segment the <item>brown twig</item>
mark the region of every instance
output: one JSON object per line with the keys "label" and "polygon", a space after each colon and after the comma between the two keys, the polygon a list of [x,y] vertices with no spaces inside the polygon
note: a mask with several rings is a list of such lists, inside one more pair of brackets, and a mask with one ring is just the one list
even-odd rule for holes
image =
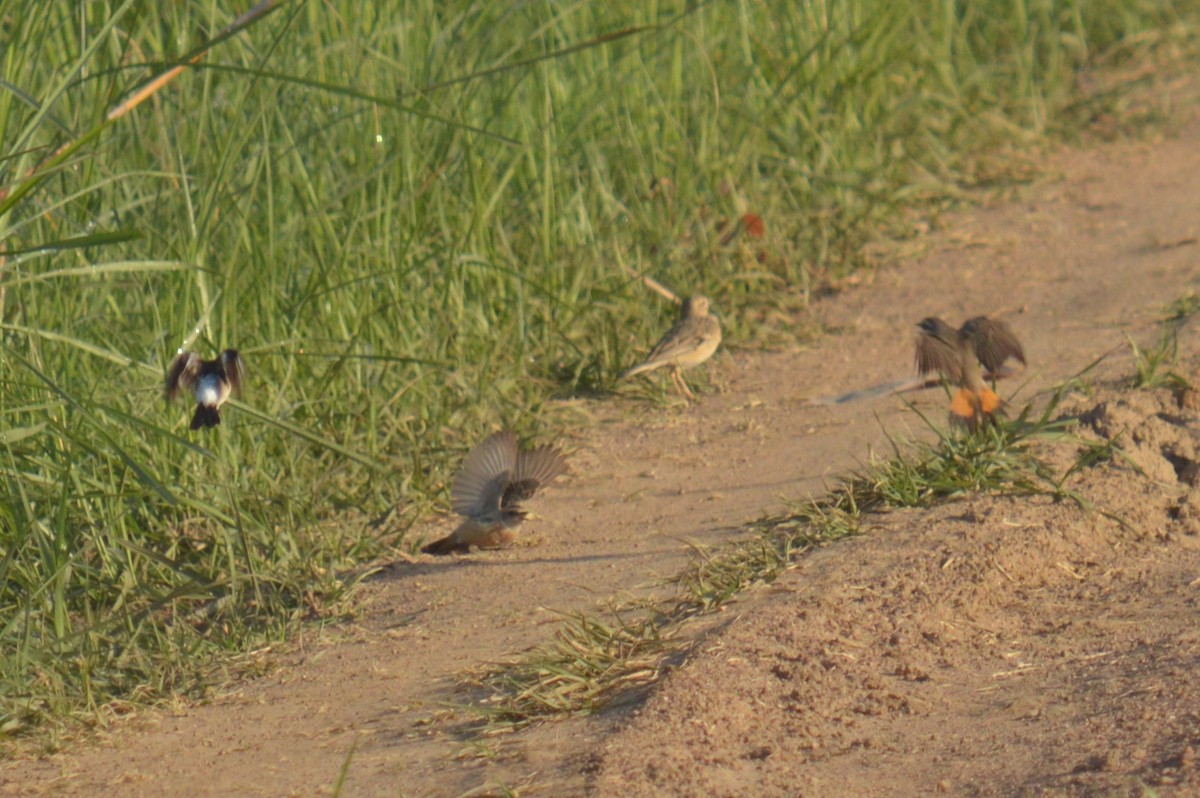
{"label": "brown twig", "polygon": [[672,291],[657,281],[647,275],[640,274],[631,267],[622,262],[621,267],[632,279],[640,281],[648,287],[675,304],[682,304],[682,300]]}
{"label": "brown twig", "polygon": [[[184,63],[178,65],[157,76],[111,110],[106,115],[106,122],[111,122],[128,113],[171,81],[186,69],[202,60],[212,48],[207,47],[199,51]],[[218,33],[217,39],[224,39],[253,23],[286,0],[262,0],[258,4],[235,19]]]}

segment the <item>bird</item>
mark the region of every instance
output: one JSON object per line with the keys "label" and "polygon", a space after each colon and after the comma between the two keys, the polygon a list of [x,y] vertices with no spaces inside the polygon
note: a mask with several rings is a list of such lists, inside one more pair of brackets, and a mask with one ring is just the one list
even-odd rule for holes
{"label": "bird", "polygon": [[643,362],[625,371],[621,376],[621,380],[665,366],[670,366],[672,379],[677,388],[691,401],[695,398],[680,375],[680,370],[701,364],[713,355],[721,342],[721,330],[717,318],[709,313],[710,303],[706,296],[694,295],[683,302],[679,319],[654,347]]}
{"label": "bird", "polygon": [[190,426],[191,430],[218,426],[221,422],[219,409],[232,393],[240,393],[245,380],[245,363],[236,349],[226,349],[214,360],[204,360],[194,352],[182,351],[170,362],[165,381],[165,397],[168,402],[173,400],[184,390],[194,394],[197,404]]}
{"label": "bird", "polygon": [[465,518],[453,533],[423,547],[421,552],[436,555],[447,555],[453,552],[467,553],[473,545],[483,549],[497,548],[514,540],[519,527],[527,513],[519,505],[566,470],[566,463],[562,453],[556,447],[544,445],[520,452],[516,434],[508,429],[490,436],[475,446],[468,454],[451,487],[451,506],[454,511]]}
{"label": "bird", "polygon": [[951,402],[951,419],[973,431],[991,422],[1002,409],[1003,403],[999,396],[984,383],[981,364],[994,376],[1007,359],[1011,357],[1025,363],[1023,349],[1008,325],[1001,321],[979,316],[969,319],[959,330],[938,317],[928,317],[917,324],[919,332],[916,344],[916,367],[921,376],[937,372],[958,388]]}
{"label": "bird", "polygon": [[1010,357],[1025,365],[1026,361],[1022,346],[1007,323],[999,319],[992,319],[986,316],[976,316],[966,321],[959,330],[960,335],[971,341],[977,358],[994,382],[1003,365]]}

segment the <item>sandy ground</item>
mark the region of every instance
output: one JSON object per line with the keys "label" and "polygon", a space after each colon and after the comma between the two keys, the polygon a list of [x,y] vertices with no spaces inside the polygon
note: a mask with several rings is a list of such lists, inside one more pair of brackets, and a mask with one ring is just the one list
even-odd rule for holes
{"label": "sandy ground", "polygon": [[1071,401],[1065,412],[1083,417],[1083,434],[1124,430],[1142,475],[1124,461],[1087,471],[1071,486],[1128,522],[1129,527],[1052,498],[976,498],[927,511],[899,511],[875,517],[866,536],[821,550],[775,584],[770,597],[739,616],[662,686],[626,728],[614,734],[593,765],[595,795],[804,795],[903,796],[945,794],[978,796],[1075,795],[1200,795],[1196,750],[1200,743],[1200,691],[1194,679],[1200,660],[1200,540],[1196,493],[1178,479],[1172,463],[1195,463],[1200,417],[1181,408],[1170,390],[1151,394],[1107,390]]}
{"label": "sandy ground", "polygon": [[[507,551],[391,565],[368,583],[364,617],[338,633],[304,643],[272,672],[206,704],[144,715],[51,757],[19,756],[0,766],[0,795],[323,795],[351,756],[344,796],[500,794],[504,787],[538,795],[1140,795],[1144,785],[1163,795],[1200,795],[1195,759],[1200,742],[1199,512],[1187,465],[1200,421],[1169,394],[1119,391],[1110,382],[1131,371],[1124,335],[1152,343],[1163,305],[1196,288],[1200,266],[1200,118],[1191,111],[1169,138],[1062,153],[1047,164],[1046,178],[1010,200],[946,217],[921,259],[880,269],[866,284],[817,304],[814,312],[837,333],[800,352],[719,354],[710,367],[719,389],[685,410],[620,400],[590,404],[600,423],[566,437],[574,475],[537,497],[520,545]],[[464,700],[454,685],[463,670],[546,640],[561,610],[587,609],[616,592],[638,590],[685,564],[691,542],[717,544],[785,498],[821,492],[827,478],[858,466],[891,435],[915,435],[922,422],[896,397],[835,407],[811,407],[806,400],[909,375],[914,322],[930,314],[958,321],[979,313],[1003,313],[1027,344],[1029,395],[1116,351],[1099,373],[1111,386],[1071,400],[1089,435],[1127,435],[1146,464],[1146,477],[1119,463],[1080,474],[1078,489],[1129,520],[1131,529],[1046,499],[974,498],[926,512],[893,512],[872,520],[869,534],[819,550],[770,588],[749,593],[642,705],[538,727],[479,744],[456,734],[445,703]],[[943,413],[943,394],[928,390],[914,399],[936,417]],[[1183,349],[1193,353],[1197,341],[1184,330]]]}

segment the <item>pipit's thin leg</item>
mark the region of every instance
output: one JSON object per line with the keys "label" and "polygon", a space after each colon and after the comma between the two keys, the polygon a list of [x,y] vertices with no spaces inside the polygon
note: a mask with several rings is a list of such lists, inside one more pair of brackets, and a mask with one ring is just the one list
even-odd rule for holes
{"label": "pipit's thin leg", "polygon": [[672,375],[674,380],[682,395],[686,397],[689,402],[695,401],[695,396],[687,385],[678,368],[677,367],[672,369]]}
{"label": "pipit's thin leg", "polygon": [[696,401],[696,397],[687,384],[685,379],[680,372],[678,377],[680,385],[689,402],[693,402]]}
{"label": "pipit's thin leg", "polygon": [[684,396],[684,388],[680,385],[678,368],[670,367],[669,372],[673,387],[680,396]]}

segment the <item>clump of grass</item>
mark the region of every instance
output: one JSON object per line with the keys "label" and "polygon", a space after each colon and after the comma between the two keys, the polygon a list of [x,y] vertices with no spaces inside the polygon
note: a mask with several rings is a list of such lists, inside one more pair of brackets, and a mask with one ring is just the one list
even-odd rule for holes
{"label": "clump of grass", "polygon": [[1132,386],[1138,389],[1152,389],[1165,387],[1177,390],[1188,387],[1188,381],[1170,368],[1177,360],[1177,333],[1173,327],[1162,330],[1156,343],[1149,349],[1142,349],[1131,337],[1127,337],[1132,353],[1135,370]]}
{"label": "clump of grass", "polygon": [[616,699],[657,681],[669,655],[679,650],[683,642],[674,637],[675,625],[667,622],[652,608],[623,606],[603,615],[576,613],[566,619],[549,642],[508,663],[490,668],[470,678],[470,684],[482,687],[490,694],[477,709],[486,720],[486,733],[505,732],[537,719],[589,712],[611,705]]}
{"label": "clump of grass", "polygon": [[1170,303],[1164,309],[1166,314],[1162,321],[1169,324],[1181,325],[1200,311],[1200,296],[1193,292],[1189,292]]}
{"label": "clump of grass", "polygon": [[1063,433],[1065,424],[1050,421],[1047,416],[1036,422],[1027,422],[1027,411],[1014,421],[986,426],[975,433],[963,435],[940,433],[936,444],[916,443],[908,456],[898,456],[875,464],[858,478],[866,483],[860,490],[867,505],[874,506],[881,502],[894,507],[921,507],[967,494],[1002,493],[1013,495],[1044,492],[1049,474],[1033,449],[1033,443]]}
{"label": "clump of grass", "polygon": [[[1076,473],[1106,463],[1119,461],[1139,475],[1145,476],[1144,469],[1126,453],[1120,442],[1125,431],[1120,431],[1110,439],[1094,441],[1080,441],[1074,463],[1057,479],[1056,483],[1060,490],[1065,491],[1065,484],[1070,477]],[[1124,522],[1110,515],[1109,517],[1123,524]],[[1075,494],[1070,494],[1075,499]]]}

